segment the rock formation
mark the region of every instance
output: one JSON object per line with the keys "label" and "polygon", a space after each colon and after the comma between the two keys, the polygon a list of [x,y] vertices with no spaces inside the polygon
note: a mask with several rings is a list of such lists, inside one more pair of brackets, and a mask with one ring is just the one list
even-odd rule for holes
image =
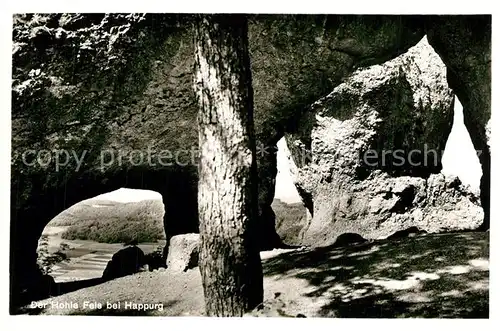
{"label": "rock formation", "polygon": [[139,247],[135,246],[129,246],[117,252],[112,256],[112,260],[108,262],[101,278],[106,281],[125,276],[133,274],[139,272],[146,262],[145,255],[143,251]]}
{"label": "rock formation", "polygon": [[359,234],[368,239],[379,239],[413,226],[428,232],[479,228],[483,220],[483,213],[478,199],[462,185],[457,178],[447,178],[438,173],[442,169],[441,158],[452,125],[453,113],[453,95],[447,84],[445,66],[424,37],[421,42],[394,60],[357,71],[328,95],[311,106],[299,123],[296,132],[286,135],[295,164],[291,167],[296,170],[296,184],[313,217],[303,234],[302,243],[312,245],[332,244],[339,235],[350,232]]}
{"label": "rock formation", "polygon": [[198,266],[199,250],[199,234],[192,233],[190,234],[178,235],[171,238],[170,241],[170,245],[168,251],[167,263],[167,267],[175,271],[185,271],[189,269],[194,268]]}
{"label": "rock formation", "polygon": [[[168,14],[28,14],[14,16],[13,36],[11,231],[11,296],[36,288],[36,245],[45,225],[61,211],[82,200],[122,187],[154,190],[162,194],[165,207],[164,225],[167,239],[174,235],[197,232],[197,159],[196,105],[192,85],[193,50],[190,15]],[[330,92],[358,67],[382,63],[405,52],[425,35],[426,28],[434,31],[429,40],[437,45],[438,52],[460,80],[450,84],[461,100],[468,120],[480,123],[468,127],[477,144],[484,141],[483,129],[473,132],[489,119],[489,75],[482,81],[475,74],[476,57],[475,47],[489,51],[489,32],[475,43],[468,41],[468,17],[449,19],[418,16],[300,15],[252,15],[249,20],[249,41],[254,89],[255,124],[260,152],[258,158],[260,180],[259,205],[263,247],[277,246],[280,240],[274,231],[274,213],[271,208],[276,170],[275,148],[278,140],[287,132],[296,132],[309,105]],[[489,28],[490,17],[473,17],[477,32]],[[459,26],[465,39],[446,37],[446,28],[452,25]],[[484,107],[476,113],[470,111],[478,101]],[[466,63],[455,55],[465,53],[470,54]],[[312,200],[305,189],[302,194],[309,206]],[[469,70],[464,76],[460,76],[460,68],[467,65]],[[488,168],[488,157],[483,157],[483,170]]]}
{"label": "rock formation", "polygon": [[490,184],[491,162],[490,145],[491,91],[491,16],[437,16],[431,18],[427,28],[429,42],[440,56],[447,67],[447,77],[449,86],[453,89],[463,106],[464,122],[478,155],[482,170],[482,176],[480,184],[481,196],[481,201],[484,211],[484,221],[481,228],[485,230],[489,228],[490,216]]}

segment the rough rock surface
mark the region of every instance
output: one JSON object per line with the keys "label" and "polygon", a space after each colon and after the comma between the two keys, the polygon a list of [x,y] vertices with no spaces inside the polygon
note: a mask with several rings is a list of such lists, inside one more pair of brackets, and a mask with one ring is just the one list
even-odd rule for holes
{"label": "rough rock surface", "polygon": [[442,169],[441,158],[452,125],[453,113],[453,95],[446,82],[446,68],[424,38],[420,43],[398,58],[381,65],[376,65],[356,72],[330,94],[313,105],[306,114],[297,131],[287,136],[287,142],[293,154],[296,184],[313,216],[303,236],[303,244],[324,245],[333,243],[336,237],[347,232],[360,234],[367,239],[384,238],[395,232],[414,226],[429,232],[478,228],[482,221],[483,214],[478,198],[461,185],[457,178],[446,178],[438,172]]}
{"label": "rough rock surface", "polygon": [[[197,231],[196,106],[192,84],[193,50],[191,30],[192,16],[172,14],[24,14],[14,16],[13,40],[12,129],[11,270],[14,294],[25,289],[30,277],[36,273],[36,245],[45,225],[60,212],[79,201],[122,187],[154,190],[162,194],[166,212],[164,219],[166,237]],[[249,19],[249,47],[251,55],[254,96],[256,133],[263,151],[272,148],[304,107],[326,94],[357,66],[382,62],[404,52],[424,35],[422,17],[402,16],[255,15]],[[274,215],[270,205],[274,194],[275,158],[265,152],[258,155],[260,185],[259,202],[263,242],[272,246],[279,239],[274,232]],[[36,153],[23,160],[23,154],[27,150],[52,152],[43,156],[39,165]],[[62,165],[55,162],[57,154],[61,149],[70,153],[61,156]],[[84,160],[79,166],[76,158]]]}
{"label": "rough rock surface", "polygon": [[485,214],[484,221],[481,228],[485,230],[489,228],[490,216],[490,184],[491,164],[490,143],[491,125],[490,121],[491,115],[491,15],[475,15],[466,17],[454,16],[438,16],[431,19],[427,29],[429,41],[447,66],[447,72],[448,84],[455,92],[463,107],[464,123],[470,135],[473,144],[478,154],[482,169],[482,176],[480,184],[481,201]]}
{"label": "rough rock surface", "polygon": [[110,280],[128,275],[134,274],[140,270],[146,262],[145,255],[143,251],[139,247],[135,246],[131,246],[120,250],[112,256],[112,260],[108,262],[108,263],[103,273],[102,278],[104,280]]}
{"label": "rough rock surface", "polygon": [[171,238],[168,252],[167,263],[167,267],[172,270],[177,271],[185,271],[194,268],[198,266],[199,250],[199,234],[190,234],[178,235]]}

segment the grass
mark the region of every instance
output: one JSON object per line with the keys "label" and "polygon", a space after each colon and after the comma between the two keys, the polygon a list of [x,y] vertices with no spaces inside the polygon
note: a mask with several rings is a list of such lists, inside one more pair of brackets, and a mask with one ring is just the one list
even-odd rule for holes
{"label": "grass", "polygon": [[[136,240],[139,242],[154,242],[165,238],[163,223],[164,207],[162,201],[152,200],[148,200],[132,203],[119,203],[108,201],[91,201],[87,200],[73,206],[54,219],[50,224],[52,226],[70,226],[62,235],[62,239],[73,240],[89,240],[104,243],[121,243]],[[102,207],[94,207],[98,205]]]}

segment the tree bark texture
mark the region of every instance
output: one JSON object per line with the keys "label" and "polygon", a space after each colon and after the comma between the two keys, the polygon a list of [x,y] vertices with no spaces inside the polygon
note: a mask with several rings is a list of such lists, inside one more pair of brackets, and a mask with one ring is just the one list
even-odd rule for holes
{"label": "tree bark texture", "polygon": [[200,250],[200,264],[207,316],[241,316],[263,301],[263,279],[261,262],[256,240],[258,210],[257,197],[257,174],[255,154],[255,142],[253,122],[253,94],[248,50],[247,21],[243,15],[205,15],[198,17],[195,28],[195,89],[199,104],[199,143],[200,151],[198,201],[201,243]]}

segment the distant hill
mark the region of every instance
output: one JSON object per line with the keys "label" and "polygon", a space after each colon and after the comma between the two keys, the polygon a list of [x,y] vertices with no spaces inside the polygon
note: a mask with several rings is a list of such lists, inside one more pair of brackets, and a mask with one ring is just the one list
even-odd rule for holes
{"label": "distant hill", "polygon": [[284,243],[290,245],[300,245],[302,238],[304,229],[308,229],[306,225],[309,221],[307,218],[307,210],[302,203],[286,203],[279,199],[274,199],[272,205],[273,210],[276,216],[276,231]]}
{"label": "distant hill", "polygon": [[53,219],[47,226],[69,226],[68,230],[61,236],[65,239],[73,240],[76,239],[110,243],[131,241],[136,240],[140,242],[161,240],[165,238],[163,224],[164,206],[161,200],[145,200],[125,203],[108,200],[89,199],[74,205],[64,211]]}

